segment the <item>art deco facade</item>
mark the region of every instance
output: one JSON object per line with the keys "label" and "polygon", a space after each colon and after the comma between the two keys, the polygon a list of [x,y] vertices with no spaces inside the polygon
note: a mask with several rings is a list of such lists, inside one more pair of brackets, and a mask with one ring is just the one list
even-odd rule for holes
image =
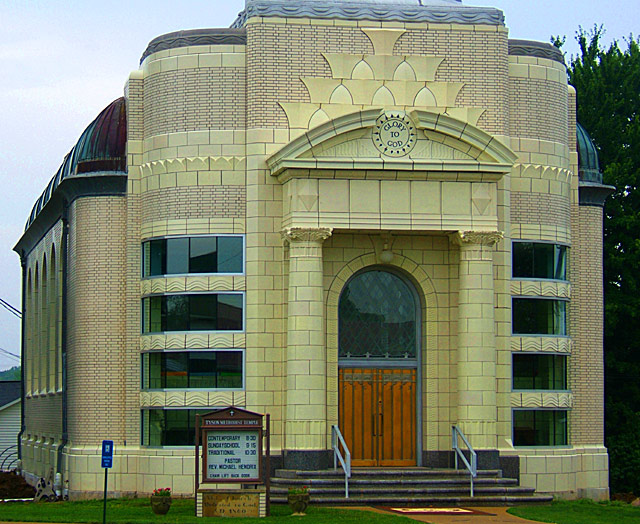
{"label": "art deco facade", "polygon": [[24,419],[21,437],[23,471],[29,479],[60,471],[73,496],[101,491],[100,441],[111,438],[116,444],[112,489],[120,493],[146,493],[161,485],[185,495],[193,491],[193,426],[196,413],[232,405],[271,414],[275,463],[294,469],[328,467],[332,425],[340,425],[357,465],[381,467],[449,465],[451,425],[458,424],[478,451],[484,467],[503,467],[543,494],[608,497],[608,459],[603,443],[602,272],[602,206],[608,191],[597,171],[579,173],[574,89],[568,85],[562,54],[550,45],[510,39],[500,10],[469,7],[457,1],[420,2],[405,0],[343,2],[249,0],[233,29],[182,31],[153,39],[126,85],[124,98],[114,102],[89,126],[36,204],[17,247],[24,270]]}

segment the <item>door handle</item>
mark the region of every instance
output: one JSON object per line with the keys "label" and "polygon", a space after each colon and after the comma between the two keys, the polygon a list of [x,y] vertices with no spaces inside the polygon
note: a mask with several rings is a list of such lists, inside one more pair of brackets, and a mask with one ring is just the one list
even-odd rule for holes
{"label": "door handle", "polygon": [[371,416],[372,432],[372,436],[377,436],[375,424],[375,414],[372,414]]}

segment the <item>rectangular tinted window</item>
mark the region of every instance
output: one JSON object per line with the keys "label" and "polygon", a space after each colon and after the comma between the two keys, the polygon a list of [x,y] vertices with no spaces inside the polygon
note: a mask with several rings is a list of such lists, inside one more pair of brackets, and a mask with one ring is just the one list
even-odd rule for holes
{"label": "rectangular tinted window", "polygon": [[162,374],[162,353],[145,353],[142,357],[142,389],[160,389],[164,387],[164,378]]}
{"label": "rectangular tinted window", "polygon": [[567,371],[567,357],[563,355],[555,355],[513,354],[513,390],[567,390],[567,385],[566,375]]}
{"label": "rectangular tinted window", "polygon": [[144,242],[142,251],[143,257],[142,271],[143,277],[177,274],[222,273],[243,273],[243,236],[196,236],[194,237],[182,237],[153,240]]}
{"label": "rectangular tinted window", "polygon": [[532,298],[513,298],[512,303],[512,328],[513,334],[534,335],[566,335],[566,301]]}
{"label": "rectangular tinted window", "polygon": [[512,274],[514,278],[524,278],[547,279],[566,280],[566,256],[567,250],[566,246],[558,245],[549,243],[519,242],[513,242]]}
{"label": "rectangular tinted window", "polygon": [[212,409],[177,409],[173,410],[169,409],[150,409],[142,411],[142,445],[149,446],[191,446],[195,445],[195,436],[196,414],[203,415],[212,411]]}
{"label": "rectangular tinted window", "polygon": [[539,244],[534,244],[533,275],[534,278],[554,278],[555,275],[554,266],[555,259],[554,254],[554,244],[549,244],[541,243]]}
{"label": "rectangular tinted window", "polygon": [[164,380],[164,388],[189,388],[189,368],[188,353],[163,353],[163,366],[162,373]]}
{"label": "rectangular tinted window", "polygon": [[161,297],[153,297],[147,300],[147,315],[149,324],[148,331],[162,331],[163,319],[162,309],[163,305]]}
{"label": "rectangular tinted window", "polygon": [[513,260],[512,266],[513,277],[527,277],[532,278],[533,272],[533,244],[524,242],[514,242],[513,245],[513,254],[512,252]]}
{"label": "rectangular tinted window", "polygon": [[243,241],[242,237],[218,237],[218,272],[225,273],[243,273]]}
{"label": "rectangular tinted window", "polygon": [[165,425],[163,439],[163,445],[174,446],[184,445],[190,441],[190,432],[196,428],[190,427],[189,420],[189,414],[188,410],[165,410]]}
{"label": "rectangular tinted window", "polygon": [[567,436],[567,412],[563,410],[513,410],[513,444],[516,446],[562,446],[567,445],[568,441]]}
{"label": "rectangular tinted window", "polygon": [[170,296],[152,297],[152,300],[159,300],[163,301],[163,327],[162,331],[182,331],[189,330],[189,295],[168,295]]}
{"label": "rectangular tinted window", "polygon": [[232,388],[237,389],[242,388],[243,368],[243,356],[241,352],[237,351],[238,352],[217,352],[218,360],[217,367],[218,388]]}
{"label": "rectangular tinted window", "polygon": [[210,294],[201,293],[197,294],[170,295],[147,297],[142,299],[142,325],[143,333],[153,333],[171,331],[206,331],[229,330],[239,331],[243,330],[243,295],[238,293],[232,294]]}
{"label": "rectangular tinted window", "polygon": [[166,239],[166,274],[184,274],[189,273],[189,239],[187,238]]}
{"label": "rectangular tinted window", "polygon": [[243,352],[238,350],[230,351],[154,352],[142,354],[142,389],[243,389]]}
{"label": "rectangular tinted window", "polygon": [[166,273],[166,244],[164,240],[153,240],[155,241],[148,242],[144,244],[145,248],[144,250],[143,261],[145,265],[144,272],[148,275],[161,275]]}
{"label": "rectangular tinted window", "polygon": [[234,295],[218,295],[218,323],[219,329],[230,330],[243,330],[243,296],[238,294]]}
{"label": "rectangular tinted window", "polygon": [[[190,239],[189,268],[189,273],[203,273],[214,272],[218,267],[217,246],[217,239],[214,237],[195,237]],[[218,268],[218,272],[221,272]]]}
{"label": "rectangular tinted window", "polygon": [[554,278],[558,280],[566,280],[567,278],[566,266],[567,256],[567,248],[564,246],[555,246],[554,254],[555,258],[554,268],[555,272]]}
{"label": "rectangular tinted window", "polygon": [[217,304],[219,299],[219,295],[200,294],[202,295],[190,295],[190,330],[208,330],[225,329],[217,320]]}
{"label": "rectangular tinted window", "polygon": [[156,446],[162,446],[162,429],[164,426],[164,415],[163,410],[144,410],[142,413],[143,437],[142,441],[143,445]]}
{"label": "rectangular tinted window", "polygon": [[218,352],[189,352],[189,388],[213,388],[222,387],[218,385],[218,372],[217,368]]}

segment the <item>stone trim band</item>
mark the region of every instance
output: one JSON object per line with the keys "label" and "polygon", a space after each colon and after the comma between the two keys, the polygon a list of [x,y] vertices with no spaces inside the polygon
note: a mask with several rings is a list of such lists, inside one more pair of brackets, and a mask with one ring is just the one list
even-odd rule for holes
{"label": "stone trim band", "polygon": [[149,43],[140,60],[140,64],[150,55],[165,50],[189,46],[210,45],[246,45],[246,30],[237,28],[223,29],[206,29],[184,30],[165,34],[154,39]]}
{"label": "stone trim band", "polygon": [[256,17],[314,18],[327,19],[372,20],[469,24],[504,25],[504,14],[496,8],[470,7],[459,5],[446,6],[442,5],[411,5],[396,3],[382,4],[350,0],[328,4],[307,0],[301,0],[294,2],[283,0],[247,0],[245,10],[241,12],[231,27],[236,28],[244,27],[249,18]]}
{"label": "stone trim band", "polygon": [[549,59],[561,63],[565,65],[564,56],[561,50],[550,44],[540,42],[525,40],[510,39],[508,44],[509,46],[508,54],[512,56],[525,56]]}

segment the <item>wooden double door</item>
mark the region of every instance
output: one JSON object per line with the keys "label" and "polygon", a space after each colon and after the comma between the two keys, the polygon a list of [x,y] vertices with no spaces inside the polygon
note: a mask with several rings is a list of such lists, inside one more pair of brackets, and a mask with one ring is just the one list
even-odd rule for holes
{"label": "wooden double door", "polygon": [[417,465],[417,369],[410,368],[340,367],[339,372],[339,426],[351,453],[353,466],[368,467],[384,466],[405,467]]}

